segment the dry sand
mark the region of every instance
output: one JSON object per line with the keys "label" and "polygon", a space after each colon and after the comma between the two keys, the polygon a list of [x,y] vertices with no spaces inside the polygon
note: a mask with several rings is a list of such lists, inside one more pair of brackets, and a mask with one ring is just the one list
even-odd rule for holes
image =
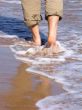
{"label": "dry sand", "polygon": [[13,43],[9,39],[3,40],[2,38],[2,43],[0,40],[0,110],[38,110],[35,105],[37,101],[47,96],[53,95],[57,95],[65,91],[62,88],[62,86],[54,81],[47,78],[39,75],[35,75],[30,73],[28,73],[24,70],[30,65],[28,63],[28,65],[19,61],[14,58],[13,54],[9,48],[8,46]]}

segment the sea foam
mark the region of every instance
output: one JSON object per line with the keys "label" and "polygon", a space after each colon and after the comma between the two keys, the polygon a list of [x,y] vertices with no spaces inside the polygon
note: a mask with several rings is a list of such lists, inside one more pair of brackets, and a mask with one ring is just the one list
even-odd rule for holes
{"label": "sea foam", "polygon": [[82,95],[80,94],[70,94],[65,93],[55,96],[49,96],[37,102],[36,105],[39,109],[37,110],[82,110],[82,104],[81,106],[82,100]]}

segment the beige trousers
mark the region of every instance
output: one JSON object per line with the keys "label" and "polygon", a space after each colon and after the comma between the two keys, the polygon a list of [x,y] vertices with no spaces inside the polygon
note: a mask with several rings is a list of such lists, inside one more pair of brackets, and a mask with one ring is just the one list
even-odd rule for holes
{"label": "beige trousers", "polygon": [[[34,25],[39,24],[39,23],[42,19],[41,12],[41,0],[21,0],[23,10],[24,16],[24,20],[27,25],[28,27],[29,25],[29,27]],[[51,15],[55,16],[59,16],[60,20],[62,18],[63,12],[63,0],[45,0],[45,18],[47,21],[48,17],[49,16],[53,16]]]}

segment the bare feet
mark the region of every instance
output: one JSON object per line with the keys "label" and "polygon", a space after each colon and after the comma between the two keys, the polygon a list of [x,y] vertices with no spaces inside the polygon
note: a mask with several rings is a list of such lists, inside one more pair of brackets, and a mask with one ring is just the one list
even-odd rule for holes
{"label": "bare feet", "polygon": [[61,46],[59,42],[57,40],[56,44],[49,45],[51,44],[47,43],[46,42],[45,46],[42,51],[44,51],[42,52],[49,55],[52,54],[57,54],[65,51],[65,49]]}

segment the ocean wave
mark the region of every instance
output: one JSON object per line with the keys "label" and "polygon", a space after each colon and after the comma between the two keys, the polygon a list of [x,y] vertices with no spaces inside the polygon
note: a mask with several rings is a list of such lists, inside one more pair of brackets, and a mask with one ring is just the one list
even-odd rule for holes
{"label": "ocean wave", "polygon": [[[77,69],[76,67],[74,72],[74,70],[69,70],[67,71],[65,64],[62,63],[58,64],[55,63],[55,64],[50,63],[48,66],[48,63],[45,64],[47,65],[43,64],[45,65],[40,64],[42,65],[38,65],[36,64],[35,66],[31,66],[31,67],[26,69],[27,72],[30,72],[34,74],[39,74],[54,80],[55,81],[61,84],[62,84],[63,89],[67,91],[69,93],[75,93],[82,92],[82,82],[81,84],[82,77],[81,70],[82,72],[81,66],[77,66]],[[60,65],[64,65],[65,67],[66,68],[61,67],[60,69]],[[79,65],[81,64],[76,64]]]}
{"label": "ocean wave", "polygon": [[0,34],[0,37],[3,38],[18,38],[18,36],[16,35],[10,35],[4,34]]}
{"label": "ocean wave", "polygon": [[[28,71],[34,74],[38,74],[42,75],[51,79],[53,79],[57,82],[61,83],[62,84],[64,89],[68,92],[70,93],[74,93],[81,92],[82,90],[81,88],[82,86],[80,81],[82,76],[80,75],[82,74],[80,74],[82,70],[81,68],[81,64],[80,64],[82,60],[81,59],[81,55],[77,56],[77,54],[71,50],[67,50],[61,54],[55,56],[55,55],[51,57],[51,56],[48,55],[46,56],[39,54],[38,53],[33,55],[32,53],[28,54],[27,52],[32,49],[31,53],[32,52],[34,53],[38,51],[39,51],[44,47],[37,47],[37,50],[35,46],[32,48],[30,47],[34,46],[30,43],[20,42],[21,43],[17,42],[19,43],[15,43],[15,45],[10,46],[11,49],[14,53],[15,54],[15,58],[23,62],[28,64],[28,62],[31,66],[25,70]],[[80,62],[77,61],[81,60],[80,61]]]}
{"label": "ocean wave", "polygon": [[39,100],[36,104],[36,105],[39,109],[37,110],[82,110],[82,95],[80,94],[71,94],[63,93],[65,94],[61,94],[56,96],[49,96],[43,99]]}

